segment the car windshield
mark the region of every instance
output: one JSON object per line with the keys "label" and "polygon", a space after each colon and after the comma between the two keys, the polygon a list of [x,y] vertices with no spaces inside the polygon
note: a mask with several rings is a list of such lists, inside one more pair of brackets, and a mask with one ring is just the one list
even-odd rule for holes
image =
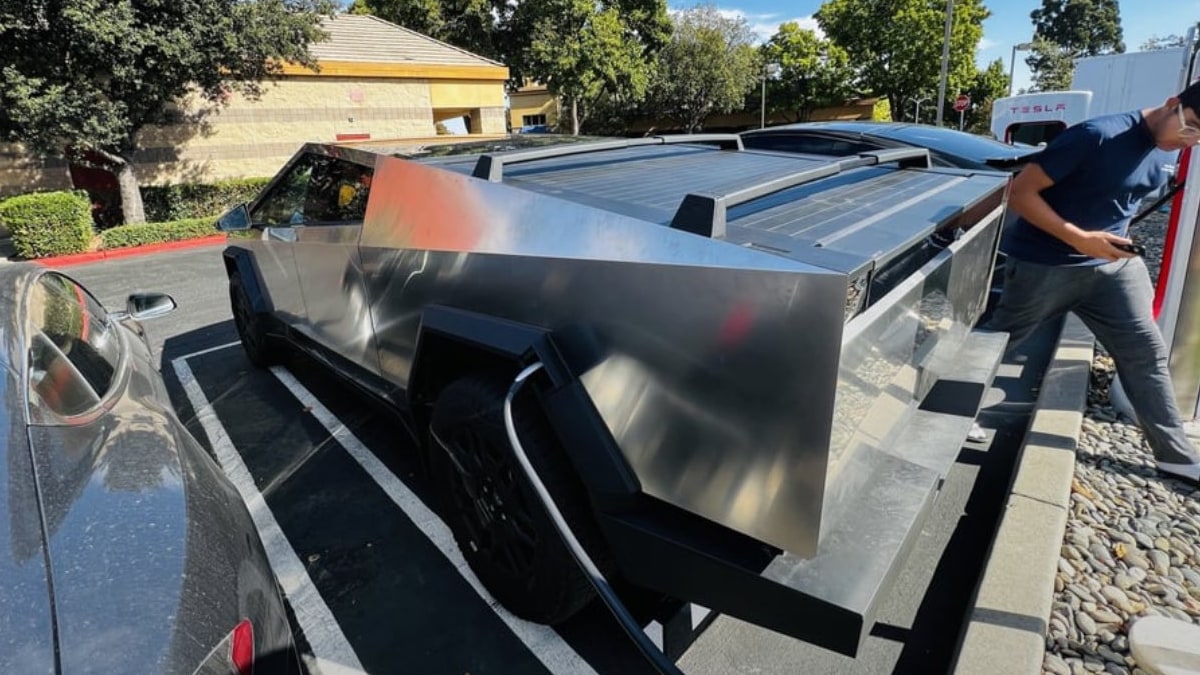
{"label": "car windshield", "polygon": [[1041,149],[1037,148],[1011,146],[992,139],[963,132],[919,126],[906,127],[878,130],[877,135],[911,144],[929,148],[943,153],[981,162],[989,160],[1012,160],[1036,153]]}

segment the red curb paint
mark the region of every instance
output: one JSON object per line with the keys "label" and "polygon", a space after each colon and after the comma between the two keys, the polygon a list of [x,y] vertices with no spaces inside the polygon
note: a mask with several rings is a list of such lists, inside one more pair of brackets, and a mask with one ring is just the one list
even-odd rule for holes
{"label": "red curb paint", "polygon": [[227,238],[225,233],[193,239],[106,250],[77,254],[35,259],[30,262],[50,267],[62,267],[97,262],[103,260],[124,258],[166,251],[194,248],[226,242]]}

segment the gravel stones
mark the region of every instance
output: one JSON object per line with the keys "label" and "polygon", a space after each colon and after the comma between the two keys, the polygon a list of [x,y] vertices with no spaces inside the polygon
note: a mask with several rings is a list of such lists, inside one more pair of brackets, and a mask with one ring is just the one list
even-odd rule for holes
{"label": "gravel stones", "polygon": [[[1131,620],[1154,613],[1200,624],[1200,492],[1176,480],[1164,479],[1154,469],[1153,459],[1138,427],[1112,409],[1107,392],[1115,370],[1112,361],[1098,345],[1092,368],[1087,411],[1082,424],[1067,526],[1057,570],[1053,607],[1048,623],[1043,673],[1055,675],[1106,673],[1113,675],[1145,675],[1129,652],[1127,633]],[[1133,229],[1133,239],[1147,248],[1146,261],[1152,279],[1156,278],[1167,220],[1166,214],[1154,213]]]}

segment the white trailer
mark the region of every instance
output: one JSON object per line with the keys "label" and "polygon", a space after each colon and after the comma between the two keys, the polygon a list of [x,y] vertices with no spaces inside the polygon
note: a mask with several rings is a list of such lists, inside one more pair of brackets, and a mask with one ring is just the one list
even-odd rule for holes
{"label": "white trailer", "polygon": [[1090,116],[1097,116],[1157,106],[1186,87],[1190,48],[1176,48],[1089,57],[1077,59],[1071,89],[1092,92]]}
{"label": "white trailer", "polygon": [[1186,87],[1189,82],[1194,80],[1192,63],[1197,50],[1197,29],[1193,27],[1188,30],[1183,47],[1080,58],[1076,60],[1074,76],[1069,90],[1031,93],[997,99],[993,103],[991,130],[996,139],[1006,142],[1036,145],[1047,143],[1064,129],[1078,122],[1097,116],[1157,106]]}

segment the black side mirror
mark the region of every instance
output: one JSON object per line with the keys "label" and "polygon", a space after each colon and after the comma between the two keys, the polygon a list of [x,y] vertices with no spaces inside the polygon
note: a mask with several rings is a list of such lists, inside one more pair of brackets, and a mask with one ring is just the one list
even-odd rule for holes
{"label": "black side mirror", "polygon": [[242,231],[250,229],[251,225],[251,221],[247,205],[243,203],[234,207],[219,218],[217,222],[217,228],[222,231]]}
{"label": "black side mirror", "polygon": [[163,316],[172,312],[178,306],[171,296],[164,293],[149,292],[151,293],[135,293],[128,296],[127,303],[127,313],[129,317],[139,321]]}

